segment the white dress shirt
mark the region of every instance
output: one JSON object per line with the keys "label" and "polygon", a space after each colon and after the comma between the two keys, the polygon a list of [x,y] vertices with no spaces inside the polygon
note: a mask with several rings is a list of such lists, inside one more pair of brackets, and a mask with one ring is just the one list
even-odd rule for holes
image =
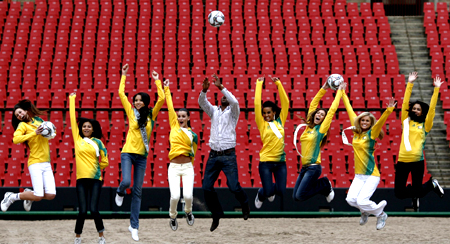
{"label": "white dress shirt", "polygon": [[211,119],[211,130],[209,144],[211,149],[217,151],[221,151],[236,147],[236,131],[235,129],[239,118],[240,110],[238,101],[233,94],[224,87],[221,91],[224,96],[226,97],[229,104],[223,112],[220,106],[214,106],[207,100],[206,95],[203,91],[201,92],[198,100],[200,106],[208,115]]}

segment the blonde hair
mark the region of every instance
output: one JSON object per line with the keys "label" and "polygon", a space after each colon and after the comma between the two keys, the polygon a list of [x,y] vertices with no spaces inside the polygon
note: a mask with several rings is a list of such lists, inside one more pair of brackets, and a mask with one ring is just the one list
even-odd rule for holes
{"label": "blonde hair", "polygon": [[[354,123],[355,129],[353,129],[354,132],[358,134],[361,134],[363,131],[360,125],[360,121],[363,117],[368,116],[371,122],[370,130],[377,121],[375,117],[372,113],[368,112],[364,112],[362,113],[356,117]],[[379,134],[378,139],[382,140],[384,137],[384,132],[381,128],[381,130]]]}

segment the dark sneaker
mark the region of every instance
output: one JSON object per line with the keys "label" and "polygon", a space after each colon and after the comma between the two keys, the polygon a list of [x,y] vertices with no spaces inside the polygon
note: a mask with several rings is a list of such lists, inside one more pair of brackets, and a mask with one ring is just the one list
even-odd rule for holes
{"label": "dark sneaker", "polygon": [[188,225],[192,226],[194,223],[195,219],[193,214],[192,213],[191,211],[190,213],[186,213],[186,220]]}
{"label": "dark sneaker", "polygon": [[242,205],[242,212],[244,220],[247,220],[249,217],[250,213],[250,209],[248,203],[244,203],[246,204]]}
{"label": "dark sneaker", "polygon": [[178,226],[178,224],[176,218],[172,219],[171,217],[170,220],[169,224],[172,230],[175,231],[177,230]]}

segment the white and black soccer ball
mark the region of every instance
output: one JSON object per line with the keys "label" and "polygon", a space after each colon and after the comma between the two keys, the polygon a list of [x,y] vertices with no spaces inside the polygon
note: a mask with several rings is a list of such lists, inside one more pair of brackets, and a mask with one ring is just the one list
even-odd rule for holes
{"label": "white and black soccer ball", "polygon": [[41,126],[43,129],[41,133],[42,136],[50,140],[51,139],[53,139],[56,135],[56,128],[52,122],[48,121],[44,121],[41,125]]}
{"label": "white and black soccer ball", "polygon": [[343,81],[344,83],[344,78],[339,74],[332,74],[327,78],[327,82],[331,89],[336,90],[337,90],[339,86]]}
{"label": "white and black soccer ball", "polygon": [[208,16],[208,22],[209,22],[211,26],[216,27],[220,27],[225,21],[225,17],[223,13],[221,11],[215,10],[216,11],[212,11]]}

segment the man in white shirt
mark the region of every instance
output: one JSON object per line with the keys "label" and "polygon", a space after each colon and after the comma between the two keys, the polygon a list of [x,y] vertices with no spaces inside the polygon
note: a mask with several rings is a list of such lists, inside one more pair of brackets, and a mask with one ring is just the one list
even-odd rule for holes
{"label": "man in white shirt", "polygon": [[236,143],[236,132],[235,128],[238,121],[240,112],[238,100],[222,85],[216,74],[214,74],[214,85],[218,87],[224,95],[221,100],[221,106],[214,106],[207,100],[206,95],[210,85],[208,78],[205,78],[203,82],[203,89],[199,97],[199,105],[211,119],[211,133],[209,143],[211,149],[205,169],[202,190],[203,188],[206,205],[212,214],[213,220],[210,231],[214,231],[219,226],[219,220],[224,214],[216,192],[214,189],[214,184],[222,170],[227,178],[227,184],[230,190],[235,196],[242,206],[242,211],[244,220],[248,219],[250,212],[247,195],[243,190],[238,180],[238,172],[235,149]]}

